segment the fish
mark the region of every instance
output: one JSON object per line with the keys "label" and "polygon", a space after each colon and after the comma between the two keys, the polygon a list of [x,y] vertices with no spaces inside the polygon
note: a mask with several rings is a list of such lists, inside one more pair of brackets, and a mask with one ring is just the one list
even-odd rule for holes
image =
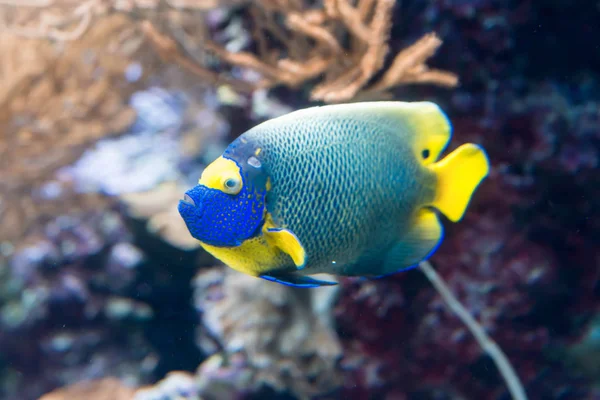
{"label": "fish", "polygon": [[483,148],[473,143],[464,143],[445,157],[440,159],[452,136],[451,122],[439,106],[432,102],[375,101],[308,107],[258,124],[235,139],[218,158],[204,169],[196,186],[187,191],[177,207],[190,233],[206,251],[234,270],[267,280],[295,287],[314,287],[332,285],[338,283],[311,277],[321,273],[350,277],[378,278],[410,269],[432,256],[443,240],[444,232],[441,217],[456,223],[461,220],[476,189],[489,173],[489,160]]}

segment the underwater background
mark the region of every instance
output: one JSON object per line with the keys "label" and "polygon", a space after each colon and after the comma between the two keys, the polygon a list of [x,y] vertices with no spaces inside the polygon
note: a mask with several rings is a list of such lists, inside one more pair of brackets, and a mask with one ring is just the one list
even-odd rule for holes
{"label": "underwater background", "polygon": [[529,399],[600,399],[600,38],[600,5],[599,1],[533,0],[178,0],[0,1],[0,385],[0,400],[351,399],[512,399],[496,364],[418,268],[374,281],[341,277],[339,286],[310,289],[291,288],[231,271],[198,247],[177,211],[178,201],[230,142],[259,122],[311,105],[371,100],[434,101],[448,114],[454,129],[450,151],[466,141],[483,145],[491,159],[492,171],[476,192],[462,222],[445,225],[446,238],[430,262],[451,291],[505,353]]}

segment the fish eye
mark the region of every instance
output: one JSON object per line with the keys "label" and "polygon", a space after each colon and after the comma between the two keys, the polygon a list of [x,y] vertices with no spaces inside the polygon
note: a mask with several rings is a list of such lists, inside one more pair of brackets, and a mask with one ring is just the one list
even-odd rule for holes
{"label": "fish eye", "polygon": [[225,179],[223,183],[224,191],[229,194],[238,194],[241,189],[241,182],[239,179],[230,177],[230,178]]}
{"label": "fish eye", "polygon": [[429,157],[430,153],[429,149],[426,149],[422,150],[422,157],[423,159],[427,159]]}

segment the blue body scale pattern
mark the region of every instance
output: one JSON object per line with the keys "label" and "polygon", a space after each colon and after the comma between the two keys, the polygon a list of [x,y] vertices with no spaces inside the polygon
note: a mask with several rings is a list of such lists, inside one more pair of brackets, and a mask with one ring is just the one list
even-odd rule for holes
{"label": "blue body scale pattern", "polygon": [[[413,133],[397,121],[382,120],[377,118],[355,118],[352,114],[337,116],[315,113],[309,118],[295,118],[291,116],[286,120],[270,120],[248,131],[231,144],[224,154],[246,168],[244,160],[258,149],[262,150],[258,156],[263,166],[263,173],[272,180],[273,188],[267,195],[266,207],[278,227],[289,229],[299,238],[307,253],[309,263],[299,272],[292,263],[280,266],[277,272],[281,274],[290,273],[312,274],[322,272],[330,272],[340,275],[365,275],[376,276],[392,273],[408,266],[385,264],[385,258],[413,223],[414,211],[434,198],[435,177],[418,163],[410,146],[410,137]],[[430,255],[438,245],[432,243]]]}
{"label": "blue body scale pattern", "polygon": [[269,215],[277,228],[290,230],[299,240],[307,255],[306,265],[301,269],[296,268],[290,256],[275,260],[271,271],[261,276],[265,279],[292,286],[310,287],[333,283],[314,280],[305,276],[323,272],[346,276],[380,277],[414,267],[434,253],[442,241],[443,228],[432,209],[434,220],[422,226],[419,211],[433,201],[437,183],[435,174],[419,160],[424,151],[430,151],[428,142],[419,139],[424,132],[431,132],[438,146],[427,162],[435,162],[451,137],[451,127],[446,117],[437,106],[422,104],[428,108],[427,114],[419,113],[420,123],[416,125],[400,103],[366,104],[369,109],[365,113],[361,104],[316,108],[299,111],[263,123],[247,131],[228,146],[222,156],[238,164],[244,183],[243,193],[234,197],[208,189],[194,188],[200,193],[188,192],[197,204],[204,204],[196,222],[187,224],[193,236],[206,243],[218,246],[236,246],[253,236],[260,235],[264,216]]}

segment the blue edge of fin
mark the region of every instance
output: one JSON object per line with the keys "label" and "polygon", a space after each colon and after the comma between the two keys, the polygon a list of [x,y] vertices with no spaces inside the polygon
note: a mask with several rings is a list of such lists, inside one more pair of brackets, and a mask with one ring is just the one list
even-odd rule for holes
{"label": "blue edge of fin", "polygon": [[319,280],[306,276],[294,275],[290,274],[288,275],[282,275],[278,277],[270,275],[260,275],[259,277],[269,281],[275,282],[289,286],[294,287],[307,288],[311,288],[323,286],[328,286],[337,285],[337,282]]}

